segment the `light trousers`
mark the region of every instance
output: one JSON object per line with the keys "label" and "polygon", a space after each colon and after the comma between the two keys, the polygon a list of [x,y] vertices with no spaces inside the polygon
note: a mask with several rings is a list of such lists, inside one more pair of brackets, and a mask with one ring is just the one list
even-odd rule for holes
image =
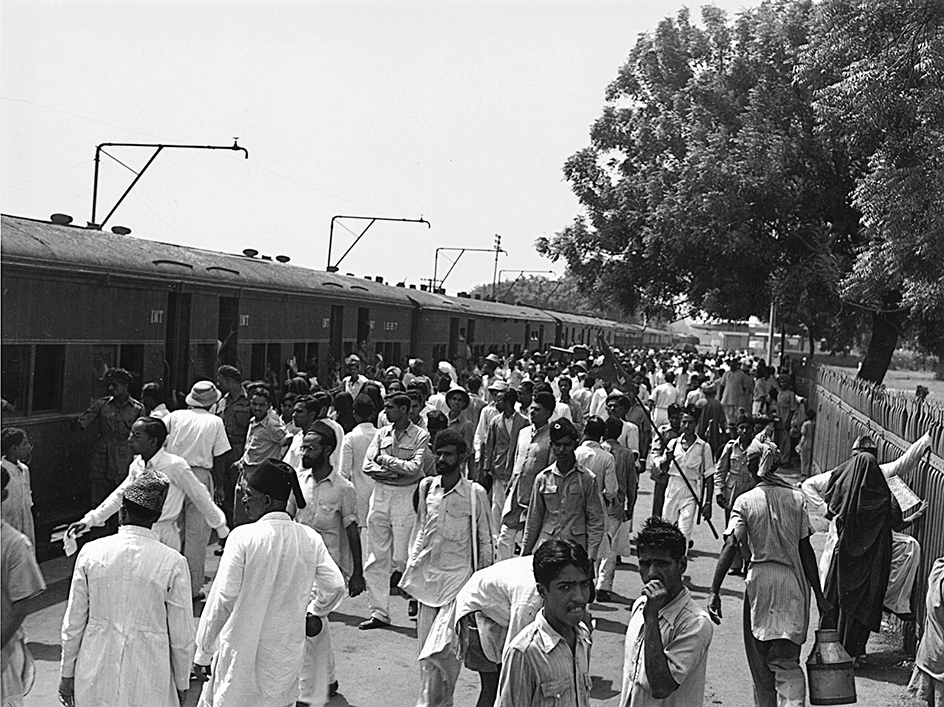
{"label": "light trousers", "polygon": [[599,559],[596,586],[598,590],[612,591],[616,568],[617,556],[617,547],[614,541],[621,524],[621,520],[607,515],[606,520],[605,531],[598,555]]}
{"label": "light trousers", "polygon": [[[676,523],[681,531],[685,536],[690,541],[698,511],[698,507],[695,499],[682,478],[671,474],[668,481],[662,513],[662,518],[671,523]],[[699,487],[693,484],[697,494]]]}
{"label": "light trousers", "polygon": [[[419,660],[421,684],[420,694],[415,707],[452,707],[455,688],[461,668],[461,662],[456,654],[455,647],[451,645],[425,656]],[[417,632],[419,647],[421,653],[430,635],[439,612],[451,610],[449,605],[438,608],[419,603],[417,621]],[[441,644],[447,642],[444,636],[435,636],[431,638]]]}
{"label": "light trousers", "polygon": [[[191,589],[195,597],[201,590],[205,580],[205,566],[207,547],[210,536],[212,530],[199,510],[188,497],[185,500],[181,516],[183,520],[183,553],[187,561],[191,580]],[[194,474],[208,490],[212,499],[214,494],[214,486],[212,476],[209,469],[193,466],[191,468]]]}
{"label": "light trousers", "polygon": [[369,606],[372,617],[384,622],[390,623],[389,606],[390,577],[392,572],[405,570],[408,554],[410,537],[416,515],[413,506],[413,496],[417,485],[401,487],[378,483],[372,492],[367,520],[367,557],[364,569],[364,575],[369,597]]}
{"label": "light trousers", "polygon": [[306,637],[303,664],[299,677],[299,694],[298,701],[303,702],[312,707],[322,707],[328,702],[328,685],[334,681],[334,660],[331,634],[328,617],[322,617],[322,631],[315,637]]}
{"label": "light trousers", "polygon": [[496,543],[496,562],[507,559],[515,556],[515,547],[516,543],[521,537],[522,533],[522,529],[514,529],[502,523]]}
{"label": "light trousers", "polygon": [[745,596],[743,616],[743,632],[747,659],[753,682],[754,707],[805,707],[806,689],[805,677],[799,662],[801,646],[786,639],[758,641],[751,631],[750,603]]}
{"label": "light trousers", "polygon": [[151,530],[157,535],[157,539],[163,544],[179,552],[181,551],[181,534],[178,522],[179,516],[171,520],[159,521],[153,524]]}
{"label": "light trousers", "polygon": [[490,493],[491,495],[491,518],[496,540],[500,532],[502,516],[506,498],[509,481],[504,481],[493,477],[493,482]]}

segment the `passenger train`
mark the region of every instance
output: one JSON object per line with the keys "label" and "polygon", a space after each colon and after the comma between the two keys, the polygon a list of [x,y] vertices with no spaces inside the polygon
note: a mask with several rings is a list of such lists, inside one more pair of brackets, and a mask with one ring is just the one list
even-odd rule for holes
{"label": "passenger train", "polygon": [[269,367],[280,375],[285,361],[314,362],[321,377],[351,352],[365,349],[382,355],[386,365],[403,365],[406,357],[423,357],[429,370],[438,361],[464,355],[508,354],[595,342],[598,332],[615,348],[661,347],[685,343],[666,331],[578,315],[436,293],[375,278],[361,278],[312,270],[248,254],[234,255],[162,243],[89,228],[2,215],[2,367],[3,425],[26,428],[35,449],[31,467],[38,540],[47,539],[53,527],[82,515],[89,501],[87,468],[95,433],[70,431],[69,422],[106,391],[101,379],[106,368],[120,366],[141,375],[143,381],[161,381],[167,390],[188,390],[194,379],[214,379],[219,363],[234,364],[250,379],[265,379]]}

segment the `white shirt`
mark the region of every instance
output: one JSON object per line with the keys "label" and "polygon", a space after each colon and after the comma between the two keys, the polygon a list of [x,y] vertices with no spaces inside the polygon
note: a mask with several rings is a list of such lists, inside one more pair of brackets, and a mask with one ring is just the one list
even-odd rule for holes
{"label": "white shirt", "polygon": [[177,690],[189,690],[194,635],[190,580],[187,562],[181,554],[161,544],[150,529],[124,524],[116,534],[84,545],[77,558],[68,602],[62,625],[61,677],[75,677],[75,704],[80,705],[108,705],[112,707],[178,707]]}
{"label": "white shirt", "polygon": [[608,509],[610,503],[618,496],[618,481],[616,476],[614,456],[602,447],[601,443],[593,440],[585,440],[575,451],[578,464],[584,467],[594,475],[597,485],[604,499],[604,510]]}
{"label": "white shirt", "polygon": [[589,410],[589,416],[597,416],[604,420],[608,418],[608,413],[606,409],[606,399],[608,394],[604,386],[594,390],[590,399]]}
{"label": "white shirt", "polygon": [[500,662],[505,649],[524,627],[532,622],[543,605],[543,599],[538,591],[533,572],[533,555],[504,560],[475,572],[462,588],[456,597],[456,620],[479,611],[494,623],[507,628],[502,644],[493,646],[490,657],[488,641],[481,641],[487,656],[496,663]]}
{"label": "white shirt", "polygon": [[572,422],[573,422],[572,412],[569,405],[559,401],[555,403],[555,409],[549,421],[552,422],[558,419],[565,418]]}
{"label": "white shirt", "polygon": [[477,535],[477,561],[479,567],[491,565],[492,559],[492,538],[489,521],[490,505],[484,488],[462,477],[451,490],[444,491],[440,475],[427,478],[420,482],[418,512],[415,523],[416,535],[400,585],[410,595],[427,606],[440,607],[452,601],[473,572],[473,526]]}
{"label": "white shirt", "polygon": [[271,512],[254,522],[237,527],[230,535],[197,630],[195,664],[212,666],[212,675],[204,686],[200,704],[221,707],[284,707],[295,702],[304,653],[306,612],[324,617],[339,605],[345,593],[344,579],[317,531],[294,521],[284,512]]}
{"label": "white shirt", "polygon": [[2,501],[2,518],[27,537],[35,548],[35,533],[32,509],[33,503],[31,489],[30,471],[27,465],[21,462],[14,463],[4,457],[0,463],[10,476],[7,488],[8,497]]}
{"label": "white shirt", "polygon": [[664,382],[655,387],[652,392],[650,399],[656,408],[666,409],[671,405],[680,403],[680,390],[670,383]]}
{"label": "white shirt", "polygon": [[369,500],[375,484],[374,480],[363,471],[364,460],[367,450],[377,433],[377,428],[368,421],[359,424],[349,433],[345,435],[341,449],[339,472],[342,476],[353,482],[357,495],[357,514],[359,527],[366,527],[366,519],[369,508]]}
{"label": "white shirt", "polygon": [[126,488],[147,470],[159,472],[167,476],[170,483],[159,522],[174,521],[181,513],[185,497],[189,497],[211,527],[216,529],[222,538],[228,534],[225,517],[222,510],[214,503],[207,488],[196,476],[183,458],[160,449],[146,464],[140,455],[136,456],[130,465],[128,475],[116,489],[96,508],[86,513],[81,522],[89,526],[101,526],[119,510]]}
{"label": "white shirt", "polygon": [[350,394],[355,400],[365,384],[371,382],[378,386],[382,398],[385,397],[385,390],[383,385],[377,380],[372,381],[362,374],[358,374],[356,378],[349,376],[344,379],[344,390]]}
{"label": "white shirt", "polygon": [[165,443],[166,451],[184,458],[190,466],[206,469],[213,469],[214,457],[220,456],[231,450],[222,418],[212,414],[207,410],[200,408],[173,411],[163,420],[168,430],[168,437]]}
{"label": "white shirt", "polygon": [[159,419],[163,419],[170,414],[170,412],[164,403],[161,403],[151,410],[149,416]]}

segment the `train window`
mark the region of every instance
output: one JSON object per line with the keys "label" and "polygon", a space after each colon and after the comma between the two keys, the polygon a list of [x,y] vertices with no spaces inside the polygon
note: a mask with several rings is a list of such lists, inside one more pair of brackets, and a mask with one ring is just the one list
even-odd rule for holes
{"label": "train window", "polygon": [[30,347],[25,345],[2,345],[2,375],[0,379],[2,385],[3,413],[26,415],[30,365]]}
{"label": "train window", "polygon": [[[2,358],[2,386],[3,412],[16,415],[26,415],[35,412],[54,412],[60,410],[64,363],[64,347],[60,345],[3,345],[0,354]],[[32,377],[32,390],[29,389]]]}
{"label": "train window", "polygon": [[60,345],[36,345],[35,350],[35,369],[31,412],[44,412],[59,411],[61,404],[61,399],[64,353],[64,347]]}

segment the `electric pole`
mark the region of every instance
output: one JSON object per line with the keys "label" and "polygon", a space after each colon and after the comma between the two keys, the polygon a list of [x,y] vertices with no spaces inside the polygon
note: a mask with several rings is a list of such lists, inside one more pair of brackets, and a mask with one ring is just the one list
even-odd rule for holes
{"label": "electric pole", "polygon": [[501,246],[501,234],[495,234],[494,246],[495,254],[495,258],[493,275],[492,294],[492,302],[497,301],[497,281],[498,273],[499,255],[502,251]]}

